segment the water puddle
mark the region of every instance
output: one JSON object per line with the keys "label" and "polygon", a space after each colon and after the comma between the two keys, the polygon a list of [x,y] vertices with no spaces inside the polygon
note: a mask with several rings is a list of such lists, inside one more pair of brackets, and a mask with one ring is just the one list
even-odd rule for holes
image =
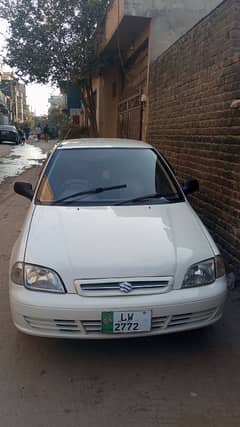
{"label": "water puddle", "polygon": [[8,155],[0,159],[0,184],[7,177],[13,177],[18,175],[22,173],[33,166],[38,165],[46,158],[46,156],[39,147],[36,147],[29,144],[23,144],[25,145],[14,146],[11,151]]}

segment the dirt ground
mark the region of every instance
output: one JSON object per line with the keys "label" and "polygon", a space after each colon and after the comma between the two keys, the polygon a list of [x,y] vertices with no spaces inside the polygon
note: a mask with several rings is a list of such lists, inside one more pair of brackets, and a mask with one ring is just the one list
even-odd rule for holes
{"label": "dirt ground", "polygon": [[[22,226],[29,203],[28,200],[14,194],[12,187],[15,178],[8,178],[0,187],[0,317],[1,321],[0,338],[0,427],[131,427],[240,427],[240,295],[238,291],[230,292],[224,317],[218,324],[205,330],[159,337],[143,339],[111,341],[83,341],[47,339],[30,337],[17,332],[11,321],[8,298],[8,265],[11,248]],[[39,172],[39,166],[25,172],[17,179],[35,182]]]}
{"label": "dirt ground", "polygon": [[1,144],[0,147],[0,153],[1,157],[5,156],[9,154],[12,148],[12,144]]}

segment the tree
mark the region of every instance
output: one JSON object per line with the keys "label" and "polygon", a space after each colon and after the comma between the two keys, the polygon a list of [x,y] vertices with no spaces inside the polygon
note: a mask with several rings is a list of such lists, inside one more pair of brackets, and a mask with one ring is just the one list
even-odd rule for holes
{"label": "tree", "polygon": [[64,113],[59,110],[60,109],[54,108],[56,109],[51,109],[48,114],[48,120],[51,125],[55,127],[60,128],[66,121],[66,117]]}
{"label": "tree", "polygon": [[16,69],[16,74],[26,82],[46,83],[50,81],[59,84],[70,81],[78,84],[83,104],[90,123],[91,135],[97,135],[96,110],[92,82],[93,75],[97,73],[99,67],[98,48],[107,7],[110,0],[0,0],[0,17],[6,20],[9,26],[9,34],[6,41],[6,52],[5,63]]}

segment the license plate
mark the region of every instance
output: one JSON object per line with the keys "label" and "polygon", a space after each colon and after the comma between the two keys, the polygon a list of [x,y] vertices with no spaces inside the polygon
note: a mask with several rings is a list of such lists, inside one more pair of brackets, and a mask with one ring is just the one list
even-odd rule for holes
{"label": "license plate", "polygon": [[128,333],[147,332],[151,330],[151,310],[146,310],[144,311],[139,311],[123,312],[118,311],[102,312],[102,333],[112,333],[117,334]]}

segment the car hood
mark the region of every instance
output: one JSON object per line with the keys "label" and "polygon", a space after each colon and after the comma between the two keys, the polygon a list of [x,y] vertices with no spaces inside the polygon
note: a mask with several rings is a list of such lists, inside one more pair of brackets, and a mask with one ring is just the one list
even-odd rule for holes
{"label": "car hood", "polygon": [[[213,252],[203,226],[198,218],[187,202],[163,205],[141,206],[85,207],[37,206],[34,211],[29,232],[25,255],[25,262],[49,267],[58,272],[62,278],[69,291],[74,291],[74,279],[81,279],[122,278],[156,276],[175,276],[181,281],[188,267],[195,262],[212,257]],[[181,283],[175,283],[176,288]]]}

